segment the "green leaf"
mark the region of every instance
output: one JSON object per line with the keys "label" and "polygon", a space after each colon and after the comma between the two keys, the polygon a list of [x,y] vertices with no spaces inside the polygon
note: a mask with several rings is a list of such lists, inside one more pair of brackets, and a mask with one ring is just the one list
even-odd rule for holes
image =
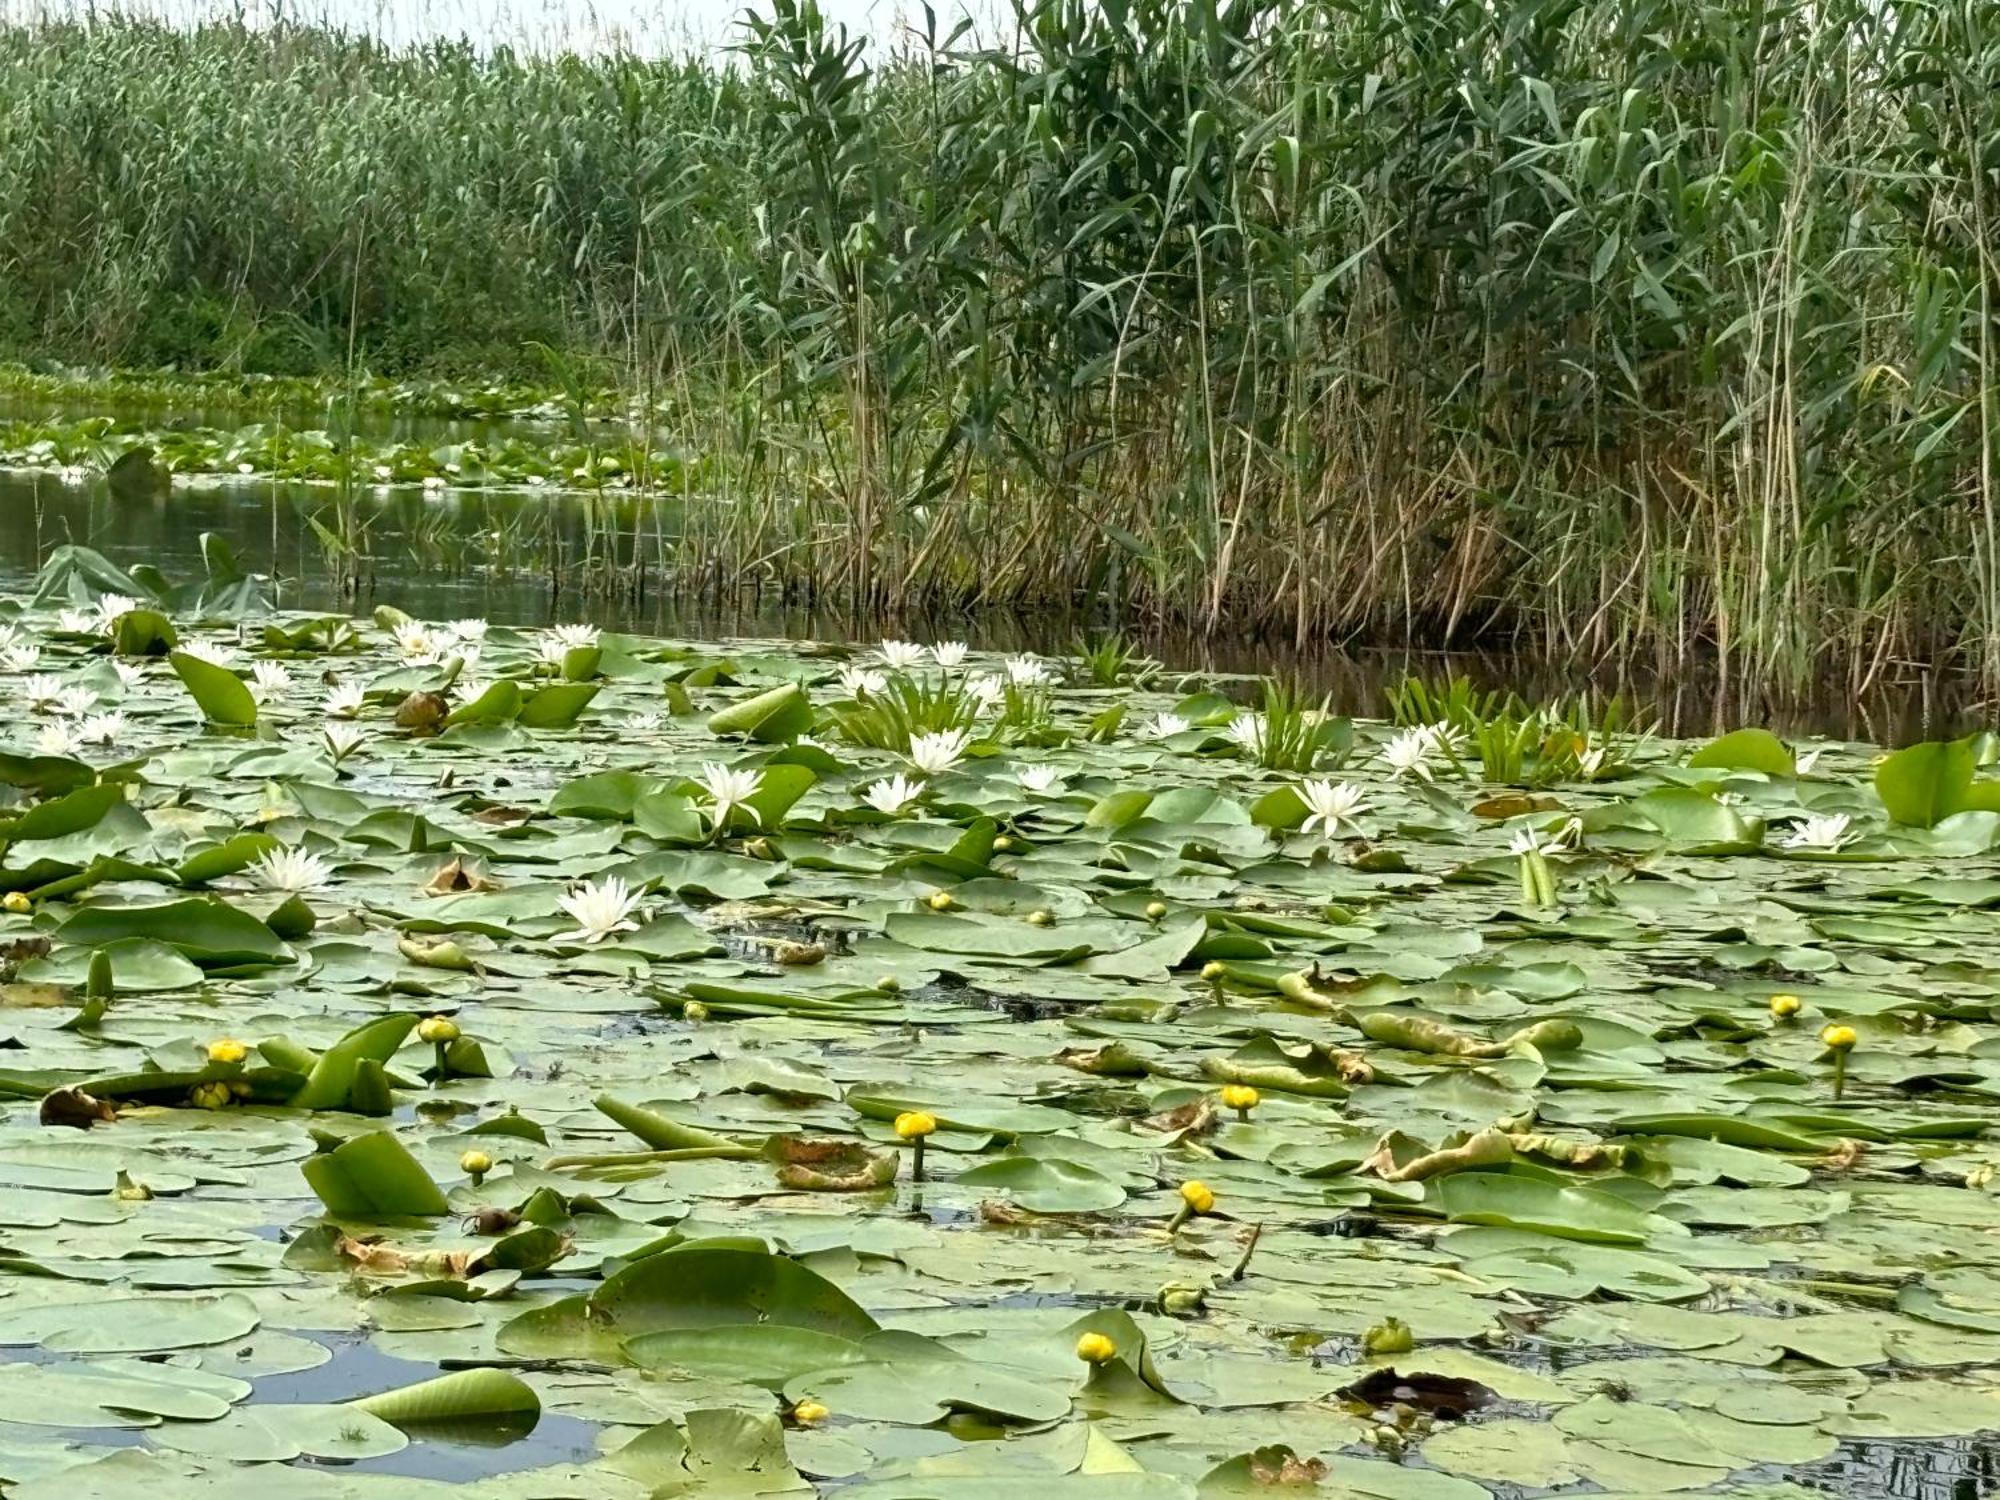
{"label": "green leaf", "polygon": [[519,683],[504,679],[491,683],[477,698],[452,710],[445,719],[446,725],[467,724],[496,724],[515,719],[524,712],[524,701]]}
{"label": "green leaf", "polygon": [[810,731],[813,723],[813,711],[808,696],[797,683],[786,683],[716,711],[707,722],[708,730],[717,735],[741,735],[763,743],[789,742]]}
{"label": "green leaf", "polygon": [[988,1161],[959,1174],[957,1183],[984,1191],[995,1190],[1007,1194],[1024,1207],[1037,1212],[1058,1213],[1102,1212],[1122,1205],[1127,1195],[1118,1183],[1086,1165],[1057,1158],[1017,1157]]}
{"label": "green leaf", "polygon": [[1752,727],[1723,734],[1692,753],[1687,762],[1688,766],[1749,770],[1775,776],[1789,776],[1795,773],[1796,763],[1791,751],[1769,730]]}
{"label": "green leaf", "polygon": [[540,1415],[541,1403],[534,1390],[511,1371],[488,1367],[461,1370],[404,1387],[353,1400],[347,1404],[395,1427],[458,1423],[474,1420],[534,1418]]}
{"label": "green leaf", "polygon": [[293,953],[266,924],[216,897],[191,897],[159,905],[95,906],[80,908],[55,932],[58,942],[97,948],[133,938],[150,939],[171,946],[204,968],[283,964],[293,961]]}
{"label": "green leaf", "polygon": [[703,1329],[743,1325],[786,1326],[857,1342],[878,1330],[879,1325],[837,1285],[796,1261],[764,1251],[732,1247],[712,1247],[697,1241],[637,1260],[607,1279],[589,1298],[593,1320],[616,1336],[627,1339],[670,1330]]}
{"label": "green leaf", "polygon": [[565,728],[573,725],[601,688],[601,684],[594,682],[553,684],[540,689],[520,705],[516,721],[523,727],[537,729]]}
{"label": "green leaf", "polygon": [[379,1131],[353,1138],[331,1151],[308,1157],[301,1165],[301,1171],[328,1213],[338,1218],[376,1220],[439,1215],[449,1212],[449,1204],[430,1176],[395,1136]]}
{"label": "green leaf", "polygon": [[1534,1177],[1477,1171],[1456,1173],[1432,1182],[1427,1188],[1452,1222],[1505,1226],[1595,1243],[1640,1245],[1669,1225],[1628,1205],[1622,1199],[1594,1189],[1564,1186]]}
{"label": "green leaf", "polygon": [[1970,739],[1945,742],[1923,742],[1896,752],[1882,761],[1875,771],[1875,788],[1894,823],[1929,829],[1951,815],[1967,811],[2000,811],[2000,782],[1974,782],[1976,759]]}
{"label": "green leaf", "polygon": [[210,723],[238,727],[255,725],[258,717],[257,704],[246,683],[229,669],[183,651],[174,651],[169,658],[172,666]]}

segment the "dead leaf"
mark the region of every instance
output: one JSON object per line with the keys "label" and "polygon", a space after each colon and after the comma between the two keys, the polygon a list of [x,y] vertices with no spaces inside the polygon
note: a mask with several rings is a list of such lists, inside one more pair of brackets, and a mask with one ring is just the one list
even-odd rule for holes
{"label": "dead leaf", "polygon": [[498,889],[500,884],[477,870],[467,868],[461,858],[455,857],[437,870],[421,889],[422,894],[435,896],[465,892],[484,892]]}
{"label": "dead leaf", "polygon": [[779,1162],[777,1177],[780,1184],[788,1188],[813,1191],[863,1191],[888,1186],[896,1177],[900,1159],[893,1153],[873,1153],[857,1142],[807,1139],[781,1135],[772,1142],[771,1154]]}
{"label": "dead leaf", "polygon": [[41,1099],[39,1116],[42,1126],[65,1126],[87,1130],[94,1123],[116,1121],[116,1111],[113,1103],[98,1098],[76,1087],[65,1087],[51,1092]]}

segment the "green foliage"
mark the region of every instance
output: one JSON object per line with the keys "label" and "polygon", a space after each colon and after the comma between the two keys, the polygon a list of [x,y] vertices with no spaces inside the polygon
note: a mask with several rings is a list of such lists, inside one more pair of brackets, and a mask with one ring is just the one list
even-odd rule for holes
{"label": "green foliage", "polygon": [[[913,735],[961,730],[970,735],[978,722],[979,704],[960,682],[942,677],[918,678],[899,673],[891,676],[881,692],[869,692],[854,706],[833,708],[831,716],[835,734],[849,744],[906,754]],[[1008,711],[1020,713],[1023,725],[1032,720],[1031,702],[1009,685]]]}

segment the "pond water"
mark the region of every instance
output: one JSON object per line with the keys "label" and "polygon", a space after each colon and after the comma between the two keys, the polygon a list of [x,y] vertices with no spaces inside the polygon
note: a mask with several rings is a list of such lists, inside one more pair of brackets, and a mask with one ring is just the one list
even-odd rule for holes
{"label": "pond water", "polygon": [[[343,570],[314,525],[340,532],[334,496],[326,487],[244,480],[180,487],[159,500],[120,500],[100,479],[72,484],[48,473],[0,472],[0,589],[22,589],[52,548],[68,541],[92,546],[123,566],[149,562],[176,580],[202,573],[201,538],[212,532],[227,540],[247,568],[272,576],[274,601],[284,609],[365,611],[381,600],[430,619],[480,616],[496,624],[528,626],[581,618],[620,631],[699,638],[758,637],[868,641],[890,634],[966,640],[977,649],[1057,651],[1109,622],[1086,612],[854,615],[753,596],[722,605],[676,593],[654,564],[621,574],[616,589],[587,587],[603,517],[577,496],[501,491],[366,490],[354,501],[359,559]],[[1308,650],[1234,634],[1212,639],[1133,628],[1133,637],[1172,670],[1291,674],[1347,714],[1380,715],[1387,691],[1407,673],[1462,673],[1481,686],[1548,698],[1583,688],[1622,694],[1678,736],[1713,734],[1744,723],[1893,745],[1960,732],[1974,723],[1967,688],[1919,670],[1860,695],[1833,686],[1805,702],[1769,701],[1706,670],[1672,676],[1617,664],[1554,661],[1505,651]],[[612,501],[612,521],[628,554],[634,535],[644,558],[670,558],[680,519],[670,502]],[[449,439],[491,436],[510,424],[382,417],[381,434]],[[231,418],[213,412],[195,416],[232,426]]]}

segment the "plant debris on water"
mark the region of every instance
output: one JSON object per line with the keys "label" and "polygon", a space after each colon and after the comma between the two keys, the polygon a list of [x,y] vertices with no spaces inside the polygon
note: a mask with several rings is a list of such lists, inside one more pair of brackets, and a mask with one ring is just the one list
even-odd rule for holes
{"label": "plant debris on water", "polygon": [[[65,548],[28,599],[0,604],[0,954],[0,1481],[15,1500],[248,1490],[272,1498],[459,1493],[501,1496],[857,1493],[881,1500],[1038,1496],[1221,1500],[1270,1490],[1411,1500],[1552,1494],[1804,1496],[1927,1450],[1974,1476],[1968,1445],[2000,1426],[2000,1200],[1997,1196],[2000,740],[1797,746],[1753,725],[1702,743],[1658,738],[1611,707],[1407,684],[1394,723],[1350,722],[1277,683],[1255,699],[1176,681],[1114,642],[1063,655],[998,657],[949,643],[674,642],[595,630],[282,614]],[[361,1348],[392,1382],[314,1402],[313,1369]]]}

